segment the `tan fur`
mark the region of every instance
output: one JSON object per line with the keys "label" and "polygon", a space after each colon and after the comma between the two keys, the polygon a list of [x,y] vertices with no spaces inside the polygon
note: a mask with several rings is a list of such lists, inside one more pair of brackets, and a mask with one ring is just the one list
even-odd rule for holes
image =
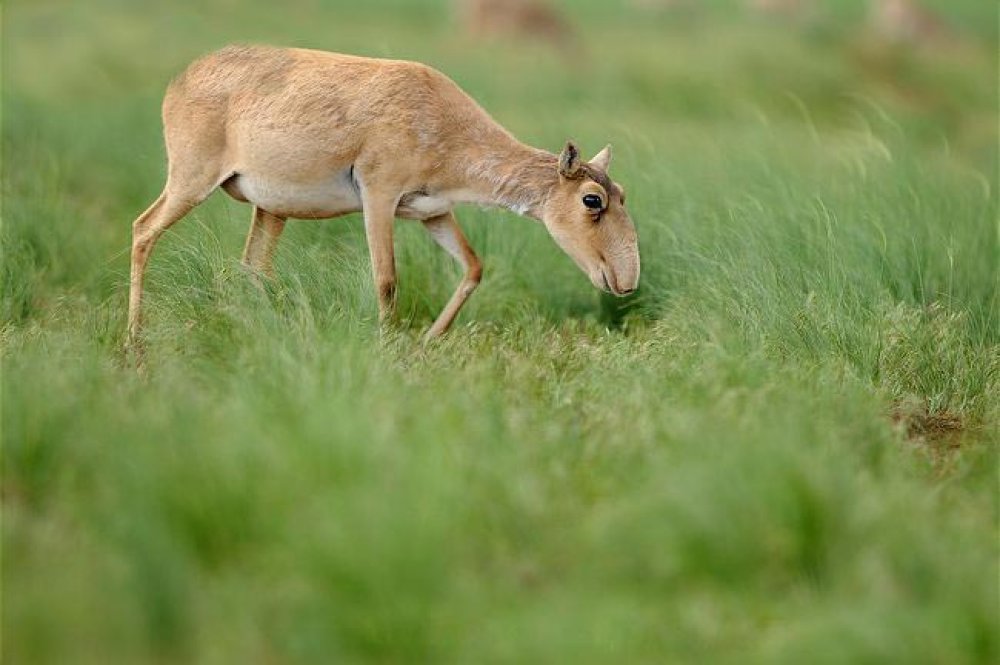
{"label": "tan fur", "polygon": [[[640,272],[635,230],[624,206],[624,192],[608,178],[609,147],[588,163],[582,161],[574,145],[568,143],[561,156],[521,144],[443,74],[419,63],[364,58],[309,50],[234,45],[196,61],[168,87],[162,108],[169,167],[167,181],[161,196],[134,222],[128,327],[129,346],[135,348],[140,333],[142,286],[146,263],[158,237],[220,186],[234,198],[254,204],[254,217],[244,253],[244,263],[260,273],[269,274],[274,248],[288,218],[328,218],[363,211],[381,320],[393,314],[396,284],[393,238],[393,217],[421,220],[436,241],[462,264],[466,274],[452,299],[430,329],[429,337],[445,332],[481,278],[481,265],[450,212],[455,204],[465,202],[505,207],[543,222],[550,233],[597,286],[621,295],[635,290]],[[599,215],[583,206],[582,197],[589,192],[601,196],[607,207]]]}
{"label": "tan fur", "polygon": [[555,6],[544,0],[457,0],[457,12],[465,32],[475,38],[502,36],[525,37],[566,47],[575,40],[575,34],[571,26]]}
{"label": "tan fur", "polygon": [[886,40],[899,43],[907,42],[912,43],[924,42],[947,41],[952,38],[951,30],[940,18],[914,0],[872,0],[870,15],[870,23],[875,32]]}

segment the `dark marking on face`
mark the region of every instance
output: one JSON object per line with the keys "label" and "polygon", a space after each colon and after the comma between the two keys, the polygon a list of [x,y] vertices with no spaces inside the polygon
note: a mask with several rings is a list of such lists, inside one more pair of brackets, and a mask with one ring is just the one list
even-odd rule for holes
{"label": "dark marking on face", "polygon": [[588,164],[581,164],[581,170],[584,176],[599,184],[605,191],[609,198],[616,198],[621,202],[622,200],[622,194],[620,188],[612,182],[606,172],[600,170]]}

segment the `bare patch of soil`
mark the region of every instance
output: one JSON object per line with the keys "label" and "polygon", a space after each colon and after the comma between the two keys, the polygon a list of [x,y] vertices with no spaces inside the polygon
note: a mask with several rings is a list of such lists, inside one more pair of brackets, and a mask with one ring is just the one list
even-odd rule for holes
{"label": "bare patch of soil", "polygon": [[930,457],[934,466],[941,472],[955,460],[955,454],[961,449],[967,432],[966,424],[961,416],[949,411],[929,412],[926,407],[903,403],[896,405],[890,415],[891,420],[898,431],[902,433],[907,441],[915,446],[924,450]]}
{"label": "bare patch of soil", "polygon": [[921,412],[910,412],[898,409],[892,413],[892,421],[899,427],[904,430],[908,439],[915,440],[922,440],[935,443],[942,443],[957,438],[965,430],[961,417],[956,414],[947,411],[935,413]]}

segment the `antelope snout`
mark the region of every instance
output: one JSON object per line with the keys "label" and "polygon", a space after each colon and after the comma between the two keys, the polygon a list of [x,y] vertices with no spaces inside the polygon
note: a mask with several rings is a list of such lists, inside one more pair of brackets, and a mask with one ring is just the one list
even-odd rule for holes
{"label": "antelope snout", "polygon": [[598,278],[592,280],[597,287],[621,297],[633,293],[638,286],[639,272],[638,257],[633,261],[625,261],[617,263],[602,261],[600,266]]}

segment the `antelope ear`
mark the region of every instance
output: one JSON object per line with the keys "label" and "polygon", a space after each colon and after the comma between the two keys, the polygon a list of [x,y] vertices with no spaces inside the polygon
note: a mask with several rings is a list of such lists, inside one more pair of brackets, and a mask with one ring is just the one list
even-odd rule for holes
{"label": "antelope ear", "polygon": [[559,173],[564,177],[572,179],[578,177],[581,166],[581,162],[579,152],[577,148],[571,141],[567,141],[565,146],[559,157]]}
{"label": "antelope ear", "polygon": [[590,160],[590,164],[606,172],[608,171],[610,165],[612,154],[611,144],[608,144]]}

